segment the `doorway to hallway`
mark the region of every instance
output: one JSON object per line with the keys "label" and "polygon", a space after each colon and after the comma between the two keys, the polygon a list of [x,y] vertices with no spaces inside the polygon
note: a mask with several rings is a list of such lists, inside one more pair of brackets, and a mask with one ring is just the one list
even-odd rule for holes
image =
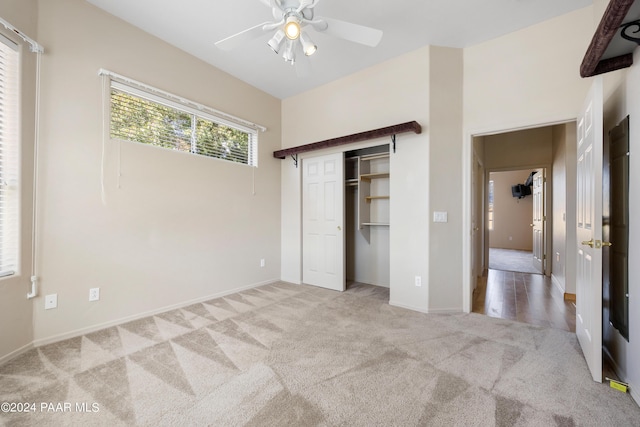
{"label": "doorway to hallway", "polygon": [[544,194],[544,179],[537,179],[545,177],[545,169],[526,169],[495,171],[489,172],[487,196],[488,260],[488,268],[499,270],[543,274],[545,265],[546,217],[545,210],[546,206]]}
{"label": "doorway to hallway", "polygon": [[487,274],[478,279],[478,284],[473,300],[472,311],[492,317],[507,319],[552,328],[575,332],[575,304],[564,299],[563,295],[557,287],[553,285],[550,278],[543,275],[489,269]]}

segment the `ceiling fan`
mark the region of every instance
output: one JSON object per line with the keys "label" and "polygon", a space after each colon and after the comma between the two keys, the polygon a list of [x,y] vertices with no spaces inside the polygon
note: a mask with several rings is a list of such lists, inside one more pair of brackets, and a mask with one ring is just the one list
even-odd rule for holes
{"label": "ceiling fan", "polygon": [[322,17],[315,17],[314,9],[320,0],[258,0],[262,3],[271,8],[275,21],[266,22],[262,23],[216,42],[216,46],[223,50],[230,50],[240,46],[247,41],[257,38],[266,32],[275,30],[274,34],[268,42],[269,47],[277,54],[281,52],[285,61],[293,65],[296,61],[296,52],[301,50],[306,57],[316,53],[317,47],[310,37],[308,33],[303,30],[306,25],[317,31],[350,41],[373,47],[379,43],[383,34],[381,30],[339,20]]}

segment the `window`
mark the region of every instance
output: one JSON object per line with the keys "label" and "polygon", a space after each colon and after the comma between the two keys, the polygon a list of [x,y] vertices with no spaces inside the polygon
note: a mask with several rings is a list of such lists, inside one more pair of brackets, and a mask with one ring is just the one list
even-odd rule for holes
{"label": "window", "polygon": [[19,59],[18,46],[0,34],[0,277],[16,274],[18,262],[19,204],[19,181],[20,135],[19,128],[20,124],[19,111]]}
{"label": "window", "polygon": [[240,125],[192,107],[122,83],[111,80],[110,103],[111,110],[110,121],[110,138],[141,143],[184,152],[221,159],[257,167],[257,130]]}

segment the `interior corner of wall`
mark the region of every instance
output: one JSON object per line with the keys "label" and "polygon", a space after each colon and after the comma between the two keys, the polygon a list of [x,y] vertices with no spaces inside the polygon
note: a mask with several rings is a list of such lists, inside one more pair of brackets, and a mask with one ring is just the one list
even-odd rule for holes
{"label": "interior corner of wall", "polygon": [[551,276],[552,282],[557,288],[560,292],[564,294],[566,291],[566,287],[564,283],[564,281],[559,280],[557,277],[557,276],[552,273]]}

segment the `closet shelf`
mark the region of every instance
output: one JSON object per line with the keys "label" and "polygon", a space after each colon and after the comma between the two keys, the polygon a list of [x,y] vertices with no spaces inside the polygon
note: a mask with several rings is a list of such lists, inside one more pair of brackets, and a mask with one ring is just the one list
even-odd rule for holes
{"label": "closet shelf", "polygon": [[389,178],[389,172],[385,172],[383,173],[375,173],[361,174],[360,176],[360,180],[363,181],[369,182],[373,179],[376,179]]}
{"label": "closet shelf", "polygon": [[361,160],[364,161],[368,161],[380,159],[387,159],[390,157],[389,153],[381,153],[383,154],[379,154],[367,155],[361,156]]}
{"label": "closet shelf", "polygon": [[386,195],[381,195],[377,196],[366,196],[365,199],[368,202],[372,201],[370,200],[375,200],[390,199],[390,196]]}

